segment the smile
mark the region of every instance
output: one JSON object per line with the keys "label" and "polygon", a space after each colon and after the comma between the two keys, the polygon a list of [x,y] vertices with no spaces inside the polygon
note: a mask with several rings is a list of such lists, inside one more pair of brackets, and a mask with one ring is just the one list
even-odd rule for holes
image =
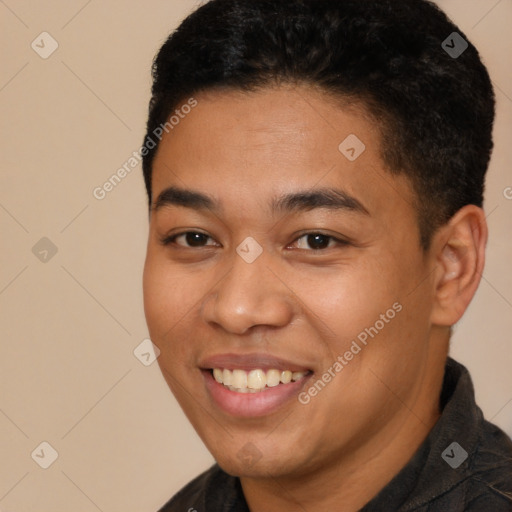
{"label": "smile", "polygon": [[266,371],[262,369],[255,369],[248,371],[240,369],[228,369],[214,368],[212,372],[215,380],[227,388],[231,391],[239,393],[256,393],[268,390],[280,385],[284,385],[302,380],[308,373],[303,371],[297,372],[293,372],[289,370],[270,369]]}

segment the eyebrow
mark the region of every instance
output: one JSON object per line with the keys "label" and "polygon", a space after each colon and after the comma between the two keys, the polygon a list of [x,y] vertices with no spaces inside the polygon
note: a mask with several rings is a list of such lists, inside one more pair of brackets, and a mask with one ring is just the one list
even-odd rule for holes
{"label": "eyebrow", "polygon": [[[281,213],[287,213],[317,209],[345,210],[366,215],[371,215],[361,202],[343,190],[332,188],[320,188],[318,189],[308,190],[285,194],[271,200],[270,206],[272,214]],[[218,213],[222,209],[218,200],[201,192],[172,186],[162,191],[158,196],[151,210],[155,212],[166,206],[179,206],[199,210],[207,210]]]}

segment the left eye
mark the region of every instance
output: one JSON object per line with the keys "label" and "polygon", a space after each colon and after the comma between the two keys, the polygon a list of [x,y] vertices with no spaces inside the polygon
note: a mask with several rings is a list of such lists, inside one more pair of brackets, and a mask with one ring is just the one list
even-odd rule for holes
{"label": "left eye", "polygon": [[320,250],[330,248],[330,242],[333,242],[335,247],[336,244],[341,245],[348,245],[348,242],[343,241],[331,236],[320,233],[309,233],[303,235],[296,240],[299,246],[298,249],[308,249],[308,245],[312,250]]}

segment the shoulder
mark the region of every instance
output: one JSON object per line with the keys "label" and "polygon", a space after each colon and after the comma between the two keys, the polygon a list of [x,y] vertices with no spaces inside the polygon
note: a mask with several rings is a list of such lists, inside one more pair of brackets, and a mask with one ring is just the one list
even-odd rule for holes
{"label": "shoulder", "polygon": [[470,490],[467,510],[492,510],[497,512],[504,511],[512,511],[512,440],[500,429],[496,425],[484,420],[482,426],[479,437],[479,441],[469,468],[471,476],[467,483]]}

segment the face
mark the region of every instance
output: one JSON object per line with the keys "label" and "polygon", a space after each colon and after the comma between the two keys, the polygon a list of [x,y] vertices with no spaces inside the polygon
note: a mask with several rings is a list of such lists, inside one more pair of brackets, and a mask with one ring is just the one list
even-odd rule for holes
{"label": "face", "polygon": [[249,93],[221,92],[196,95],[197,105],[163,137],[153,167],[152,206],[144,281],[145,312],[152,341],[161,351],[158,361],[166,381],[197,432],[222,467],[233,475],[248,476],[305,474],[337,458],[383,442],[400,428],[408,411],[402,404],[413,403],[420,391],[427,367],[432,300],[428,290],[431,261],[421,250],[412,189],[405,177],[391,175],[382,162],[379,127],[362,109],[342,107],[317,91],[304,87],[283,87]]}

